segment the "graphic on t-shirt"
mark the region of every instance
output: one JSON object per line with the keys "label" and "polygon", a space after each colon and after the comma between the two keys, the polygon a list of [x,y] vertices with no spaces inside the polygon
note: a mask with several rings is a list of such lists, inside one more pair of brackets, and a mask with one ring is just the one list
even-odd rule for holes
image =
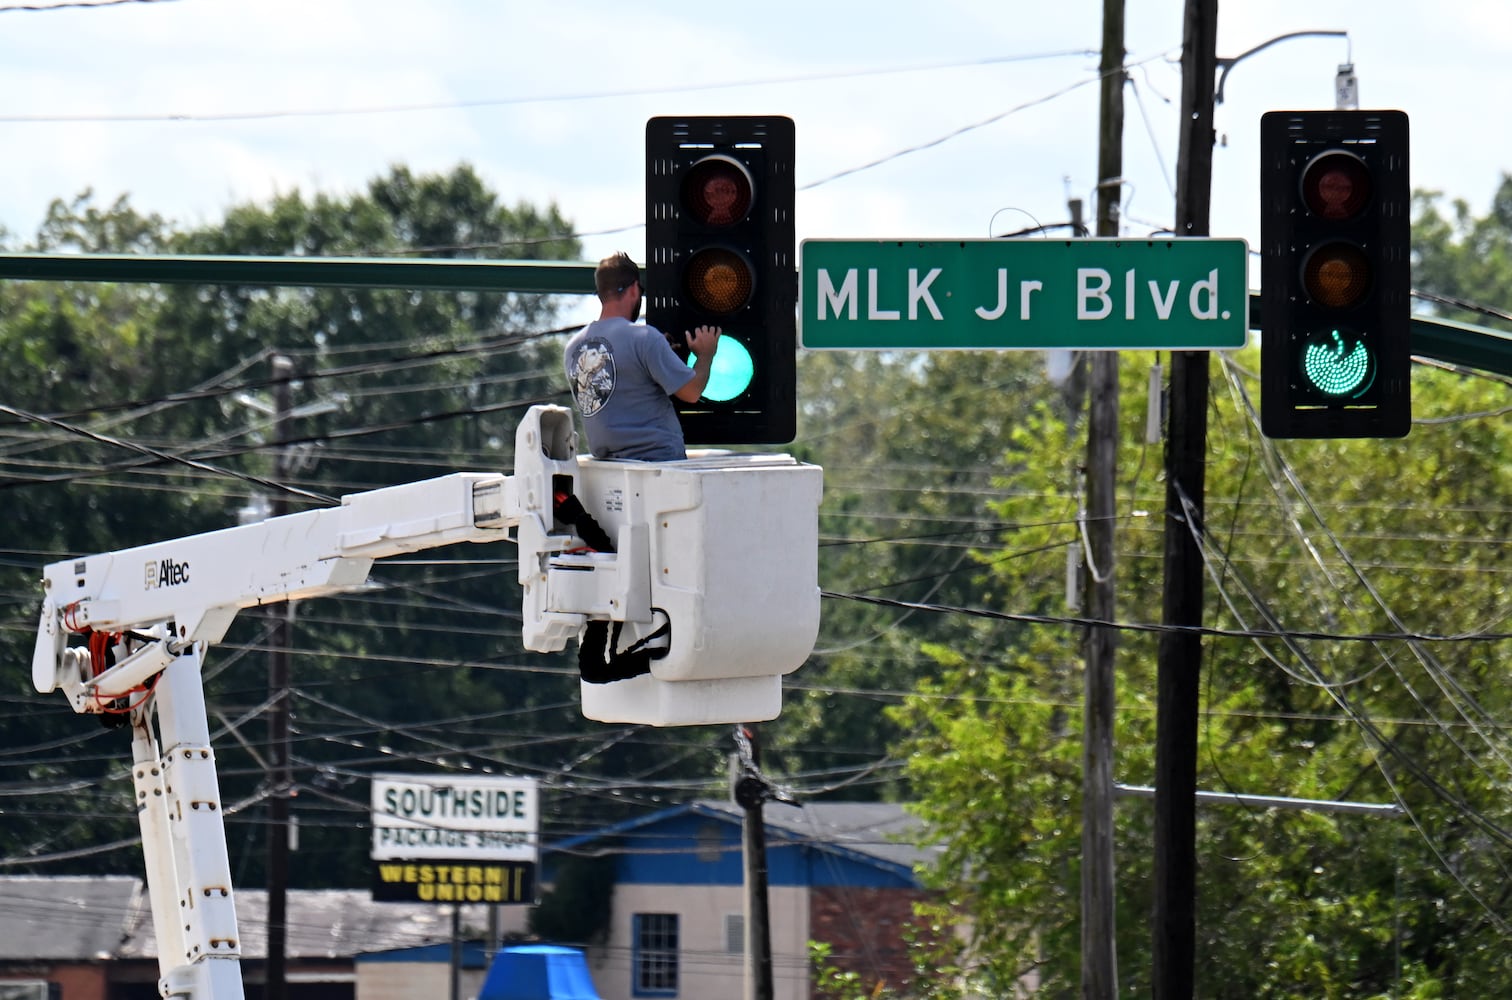
{"label": "graphic on t-shirt", "polygon": [[607,342],[599,337],[584,342],[572,358],[570,371],[571,389],[576,405],[584,417],[593,416],[608,402],[615,388],[616,376],[613,354]]}

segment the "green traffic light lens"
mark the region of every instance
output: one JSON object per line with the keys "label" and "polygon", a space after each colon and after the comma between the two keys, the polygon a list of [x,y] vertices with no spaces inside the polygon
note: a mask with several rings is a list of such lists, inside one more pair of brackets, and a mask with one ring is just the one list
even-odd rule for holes
{"label": "green traffic light lens", "polygon": [[1319,335],[1313,335],[1305,342],[1301,356],[1302,374],[1309,388],[1331,399],[1355,398],[1366,392],[1374,382],[1376,371],[1376,358],[1373,350],[1358,334],[1343,328],[1336,328]]}
{"label": "green traffic light lens", "polygon": [[754,362],[747,348],[738,340],[727,334],[720,338],[719,345],[712,365],[710,379],[703,393],[703,398],[716,402],[727,402],[741,395],[751,384],[754,374]]}

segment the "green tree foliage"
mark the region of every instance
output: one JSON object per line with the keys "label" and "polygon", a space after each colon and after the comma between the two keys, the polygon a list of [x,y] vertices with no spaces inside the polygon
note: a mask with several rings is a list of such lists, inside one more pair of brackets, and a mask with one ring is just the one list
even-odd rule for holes
{"label": "green tree foliage", "polygon": [[[825,467],[825,495],[821,510],[820,583],[852,597],[949,605],[977,605],[973,551],[1001,540],[1017,547],[1023,525],[1002,523],[990,516],[988,503],[1008,490],[998,483],[1020,408],[1055,394],[1046,389],[1039,358],[1023,354],[809,352],[800,365],[801,435],[793,453]],[[771,757],[789,770],[799,770],[793,749],[803,748],[803,766],[835,770],[838,797],[900,795],[896,767],[873,767],[878,744],[891,743],[902,733],[880,709],[936,668],[918,646],[925,639],[994,661],[999,653],[969,620],[850,600],[827,600],[816,654],[791,685],[782,716],[773,726]]]}
{"label": "green tree foliage", "polygon": [[[5,664],[0,739],[8,754],[0,781],[18,797],[0,839],[6,857],[25,857],[118,840],[129,842],[121,850],[105,850],[82,863],[108,872],[137,868],[128,752],[124,757],[118,736],[74,715],[60,698],[40,703],[31,686],[29,669],[36,617],[38,567],[66,553],[92,551],[98,538],[133,538],[147,525],[209,523],[192,499],[194,487],[166,490],[160,474],[131,452],[79,437],[58,426],[15,419],[0,416],[4,456],[0,471],[0,495],[6,508],[4,553],[0,560],[0,594],[4,594],[7,627],[0,634],[0,654]],[[154,293],[135,286],[9,282],[0,284],[0,363],[7,373],[0,401],[16,409],[71,421],[105,399],[128,404],[103,411],[91,426],[97,434],[131,433],[129,422],[152,408],[131,406],[128,401],[161,392],[168,383],[152,359]],[[100,210],[86,194],[68,205],[54,203],[38,236],[37,246],[50,250],[157,249],[165,233],[160,219],[139,217],[122,201]],[[133,488],[121,488],[125,469],[142,469]],[[166,443],[152,431],[143,443]]]}
{"label": "green tree foliage", "polygon": [[585,945],[601,945],[607,940],[611,927],[615,869],[615,859],[611,854],[593,856],[565,856],[557,866],[555,881],[550,890],[543,894],[539,905],[531,909],[528,915],[528,928],[531,933],[546,940]]}
{"label": "green tree foliage", "polygon": [[[3,402],[57,423],[7,418],[0,481],[13,511],[4,587],[12,613],[0,640],[9,669],[0,744],[13,749],[2,782],[34,792],[31,806],[10,811],[0,850],[12,862],[87,845],[83,856],[19,871],[132,871],[140,866],[127,777],[130,740],[31,692],[26,669],[35,632],[37,566],[49,561],[223,527],[273,501],[297,511],[342,494],[468,469],[507,471],[518,418],[533,401],[561,402],[559,300],[511,293],[424,293],[393,290],[11,283],[0,289],[0,358],[11,372]],[[411,770],[541,774],[548,783],[548,838],[612,819],[637,805],[607,789],[622,776],[700,782],[720,774],[719,734],[651,736],[584,723],[578,711],[573,651],[547,658],[521,650],[513,549],[481,546],[380,563],[362,593],[300,603],[293,627],[293,761],[301,835],[291,874],[294,886],[365,884],[368,773]],[[101,208],[89,195],[54,204],[35,246],[48,251],[256,255],[485,257],[577,260],[581,251],[558,208],[504,204],[470,167],[423,176],[398,167],[349,197],[289,192],[265,204],[236,205],[216,224],[180,231],[119,201]],[[268,618],[246,611],[208,661],[207,681],[237,882],[259,884],[264,856]],[[271,355],[292,360],[291,404],[325,410],[293,420],[293,445],[280,464],[273,447]],[[125,440],[223,470],[194,469],[80,432]],[[97,849],[106,836],[128,842],[117,852]]]}
{"label": "green tree foliage", "polygon": [[[1211,789],[1402,804],[1405,819],[1205,807],[1199,812],[1199,992],[1214,997],[1478,996],[1508,978],[1508,700],[1497,642],[1359,637],[1506,631],[1512,482],[1505,382],[1420,366],[1413,376],[1418,424],[1405,442],[1263,442],[1250,413],[1255,351],[1214,365],[1207,494],[1208,622],[1217,629],[1291,632],[1294,638],[1219,636],[1204,639],[1200,786]],[[921,987],[934,996],[1006,994],[1028,981],[1057,996],[1073,991],[1079,968],[1081,631],[1065,598],[1067,557],[1078,550],[1085,434],[1078,381],[1050,386],[1035,354],[809,354],[801,362],[801,457],[826,466],[820,554],[825,617],[815,658],[791,680],[782,719],[763,728],[765,766],[805,795],[915,799],[943,846],[936,924],[969,917],[967,952],[920,962],[944,972]],[[560,395],[557,303],[525,295],[10,283],[0,288],[0,360],[8,371],[5,404],[55,421],[4,419],[0,471],[11,531],[4,552],[6,699],[0,712],[0,781],[9,792],[0,856],[12,861],[85,845],[85,856],[8,870],[135,871],[136,847],[99,848],[133,833],[124,739],[31,692],[27,678],[40,563],[231,524],[275,472],[268,358],[277,351],[294,360],[293,404],[336,403],[335,410],[298,419],[283,482],[325,497],[470,468],[508,470],[514,426],[524,405]],[[547,839],[719,787],[722,731],[598,727],[580,719],[572,663],[520,650],[512,554],[477,549],[381,563],[367,592],[299,605],[295,633],[296,886],[363,883],[368,773],[386,770],[535,773],[547,779]],[[559,211],[503,203],[468,167],[430,177],[397,168],[352,196],[286,194],[183,232],[120,201],[101,208],[88,196],[55,205],[35,245],[61,251],[576,258]],[[208,676],[238,884],[262,880],[266,618],[247,613],[211,659]],[[1160,446],[1141,444],[1148,356],[1125,355],[1116,566],[1120,622],[1158,622],[1165,522]],[[1415,275],[1426,292],[1507,309],[1508,185],[1487,219],[1421,199]],[[1149,993],[1152,809],[1134,798],[1117,805],[1120,984],[1132,995]],[[1117,780],[1152,784],[1156,635],[1127,629],[1120,634]],[[215,475],[70,431],[114,436],[226,470]],[[826,961],[824,986],[841,995],[859,985]],[[320,502],[295,493],[292,510]]]}
{"label": "green tree foliage", "polygon": [[[1207,620],[1218,629],[1291,633],[1291,638],[1210,637],[1204,640],[1199,787],[1215,790],[1401,805],[1401,818],[1211,806],[1199,809],[1198,993],[1214,997],[1481,996],[1507,980],[1512,817],[1502,644],[1475,636],[1506,631],[1512,482],[1504,380],[1419,366],[1414,373],[1415,427],[1405,441],[1265,442],[1253,420],[1256,351],[1214,362],[1206,506]],[[1036,983],[1050,995],[1069,995],[1079,979],[1080,693],[1077,626],[1061,624],[1065,547],[1077,544],[1069,519],[1056,526],[1040,501],[1043,544],[980,550],[978,607],[1047,616],[1042,625],[991,624],[1003,654],[990,663],[927,645],[941,669],[894,713],[919,809],[947,847],[931,881],[945,894],[941,915],[967,919],[969,979],[996,996],[1014,982]],[[1119,621],[1159,621],[1163,488],[1156,452],[1140,444],[1147,359],[1125,355],[1117,565]],[[1506,213],[1445,223],[1427,198],[1418,227],[1418,281],[1436,292],[1506,310],[1512,278],[1504,253],[1512,228]],[[1134,995],[1149,993],[1152,816],[1146,799],[1116,805],[1120,984]],[[1074,510],[1078,479],[1064,442],[1084,439],[1084,429],[1044,404],[1020,418],[1002,485],[1051,498],[1052,509]],[[1117,781],[1153,784],[1155,639],[1144,632],[1124,631],[1118,656]],[[1013,495],[992,505],[1004,522],[1023,525],[1032,513]],[[1460,640],[1388,638],[1463,634]]]}
{"label": "green tree foliage", "polygon": [[[1445,318],[1512,330],[1512,321],[1507,320],[1507,276],[1512,273],[1512,175],[1504,174],[1485,217],[1476,217],[1467,201],[1456,199],[1450,204],[1448,217],[1441,210],[1442,194],[1435,192],[1417,192],[1414,199],[1417,215],[1413,228],[1414,245],[1413,278],[1415,290],[1452,300],[1433,302],[1433,312]],[[1496,307],[1503,313],[1500,317],[1458,306],[1454,302]]]}

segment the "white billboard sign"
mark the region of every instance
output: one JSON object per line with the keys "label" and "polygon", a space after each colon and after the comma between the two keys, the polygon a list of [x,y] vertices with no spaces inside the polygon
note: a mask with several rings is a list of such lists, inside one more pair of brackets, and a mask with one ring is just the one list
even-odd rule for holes
{"label": "white billboard sign", "polygon": [[372,859],[538,861],[539,810],[537,782],[532,778],[465,776],[424,776],[408,774],[380,774],[372,776]]}

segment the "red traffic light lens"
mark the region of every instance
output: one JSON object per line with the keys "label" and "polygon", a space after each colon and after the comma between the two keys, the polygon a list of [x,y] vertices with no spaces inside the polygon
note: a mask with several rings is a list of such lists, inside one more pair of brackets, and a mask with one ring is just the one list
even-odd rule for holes
{"label": "red traffic light lens", "polygon": [[754,185],[751,174],[739,161],[724,155],[712,155],[700,160],[689,169],[682,183],[682,198],[685,210],[700,223],[712,226],[729,226],[743,221],[750,212],[753,201]]}
{"label": "red traffic light lens", "polygon": [[1302,265],[1302,278],[1304,290],[1312,301],[1325,307],[1339,309],[1352,307],[1360,302],[1368,292],[1372,283],[1371,265],[1367,256],[1361,248],[1351,243],[1333,241],[1313,248],[1304,259]]}
{"label": "red traffic light lens", "polygon": [[1310,213],[1323,219],[1340,221],[1354,218],[1362,211],[1371,198],[1372,190],[1370,171],[1360,158],[1349,152],[1334,150],[1319,155],[1305,167],[1301,179],[1302,197]]}
{"label": "red traffic light lens", "polygon": [[754,290],[755,280],[754,270],[744,256],[732,250],[721,247],[712,247],[697,251],[690,256],[683,273],[684,286],[688,296],[698,307],[709,313],[721,316],[736,312],[748,303]]}

